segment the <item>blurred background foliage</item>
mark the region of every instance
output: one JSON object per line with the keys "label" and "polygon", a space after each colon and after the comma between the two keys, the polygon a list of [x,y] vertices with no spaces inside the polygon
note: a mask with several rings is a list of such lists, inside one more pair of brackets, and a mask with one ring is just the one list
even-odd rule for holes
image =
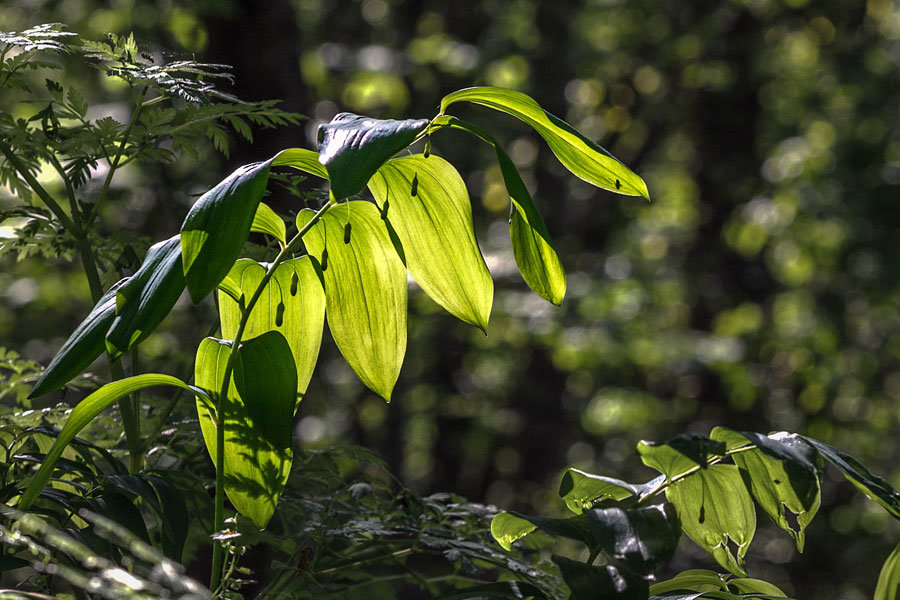
{"label": "blurred background foliage", "polygon": [[[508,202],[491,150],[452,132],[434,137],[434,151],[451,160],[465,176],[475,209],[478,236],[498,286],[488,336],[449,317],[421,293],[412,292],[409,351],[391,406],[365,390],[328,340],[297,420],[297,443],[316,448],[335,442],[362,443],[380,453],[405,482],[425,493],[448,490],[505,508],[551,515],[561,470],[568,465],[632,480],[649,479],[634,450],[638,439],[661,439],[684,431],[706,433],[717,424],[750,431],[791,430],[818,437],[852,453],[900,487],[900,30],[898,1],[729,0],[661,3],[648,0],[476,0],[454,3],[429,0],[208,0],[197,2],[125,0],[6,0],[0,7],[0,31],[56,20],[89,39],[129,32],[162,57],[190,56],[234,66],[235,95],[252,100],[279,98],[282,108],[310,116],[303,126],[259,133],[253,146],[236,140],[226,162],[208,148],[169,165],[125,169],[104,218],[104,227],[159,239],[176,230],[193,198],[236,166],[293,145],[311,147],[316,125],[345,110],[388,118],[433,116],[442,94],[483,83],[522,90],[602,144],[648,181],[652,203],[601,192],[565,173],[538,137],[515,121],[472,106],[458,109],[470,121],[488,123],[515,160],[545,217],[568,274],[568,295],[559,309],[529,293],[515,270],[506,230]],[[832,474],[804,556],[797,556],[787,537],[763,527],[749,553],[750,572],[802,597],[856,599],[870,596],[878,570],[900,533],[895,522]],[[90,295],[77,264],[6,256],[0,269],[0,346],[44,365],[90,307]],[[213,306],[192,307],[185,297],[160,330],[142,346],[144,368],[180,374],[190,371],[193,350],[213,320]],[[123,90],[98,74],[73,68],[96,114],[122,115]],[[673,570],[711,563],[687,542]],[[0,109],[29,114],[37,110],[12,95],[0,99]],[[288,195],[273,190],[272,204],[284,214],[301,208]],[[0,378],[22,376],[0,362]]]}

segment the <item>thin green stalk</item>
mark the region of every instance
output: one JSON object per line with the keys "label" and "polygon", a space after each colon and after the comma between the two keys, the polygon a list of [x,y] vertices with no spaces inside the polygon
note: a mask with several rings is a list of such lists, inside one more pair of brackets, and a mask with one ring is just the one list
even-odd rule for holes
{"label": "thin green stalk", "polygon": [[102,206],[106,201],[113,176],[118,167],[133,128],[144,105],[144,98],[148,92],[149,87],[145,86],[136,100],[135,108],[125,129],[120,143],[114,159],[110,162],[107,174],[96,201],[92,209],[87,216],[87,222],[91,224],[99,213]]}
{"label": "thin green stalk", "polygon": [[37,180],[20,159],[16,156],[11,147],[0,139],[0,152],[5,156],[7,160],[25,180],[31,188],[51,211],[67,230],[71,231],[75,231],[75,226],[73,222],[57,202]]}
{"label": "thin green stalk", "polygon": [[[333,194],[327,203],[320,208],[310,220],[289,242],[279,253],[269,266],[251,298],[242,310],[241,318],[233,340],[227,360],[220,392],[216,402],[216,478],[214,524],[214,531],[222,530],[224,522],[224,482],[225,404],[238,349],[251,312],[278,266],[292,254],[304,236],[335,203]],[[224,549],[221,543],[214,542],[210,585],[210,589],[216,589],[221,581]]]}

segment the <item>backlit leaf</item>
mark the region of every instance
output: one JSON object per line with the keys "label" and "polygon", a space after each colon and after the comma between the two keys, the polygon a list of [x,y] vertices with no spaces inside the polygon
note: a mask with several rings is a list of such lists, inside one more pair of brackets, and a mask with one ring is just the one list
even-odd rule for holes
{"label": "backlit leaf", "polygon": [[384,162],[413,142],[428,124],[429,120],[381,120],[348,113],[338,113],[329,124],[321,125],[318,131],[318,141],[319,161],[326,167],[335,198],[344,199],[363,190],[370,178]]}
{"label": "backlit leaf", "polygon": [[187,288],[194,303],[198,303],[208,295],[226,275],[243,248],[268,181],[271,160],[242,166],[213,188],[201,196],[189,211],[181,228],[181,240],[184,270]]}
{"label": "backlit leaf", "polygon": [[[324,214],[303,239],[310,255],[317,259],[323,272],[328,322],[332,335],[339,349],[351,367],[368,387],[389,401],[405,355],[407,331],[406,320],[407,287],[406,271],[390,239],[375,205],[367,202],[355,201],[339,205]],[[303,227],[315,214],[307,208],[298,215],[298,227]],[[347,223],[352,226],[352,234],[348,242],[344,242]]]}
{"label": "backlit leaf", "polygon": [[59,388],[78,375],[105,351],[105,337],[116,316],[116,293],[129,279],[125,278],[114,285],[103,295],[88,315],[73,332],[54,357],[28,396],[28,398],[36,397]]}
{"label": "backlit leaf", "polygon": [[271,166],[289,166],[324,179],[328,180],[328,173],[324,165],[319,162],[319,154],[311,150],[300,148],[290,148],[279,152],[273,159]]}
{"label": "backlit leaf", "polygon": [[590,474],[575,468],[569,468],[564,474],[560,485],[559,494],[563,499],[570,510],[579,514],[593,503],[609,499],[618,501],[626,498],[639,496],[648,490],[658,486],[664,479],[664,475],[644,484],[632,484],[616,479],[603,476]]}
{"label": "backlit leaf", "polygon": [[878,579],[874,596],[874,600],[896,600],[900,599],[900,545],[898,545],[889,556],[882,568]]}
{"label": "backlit leaf", "polygon": [[457,318],[474,325],[486,332],[493,298],[493,281],[475,239],[471,207],[465,184],[455,168],[445,160],[432,154],[427,158],[420,154],[391,160],[382,166],[369,182],[369,188],[405,250],[406,266],[413,278],[428,295]]}
{"label": "backlit leaf", "polygon": [[[268,432],[264,435],[253,419],[238,392],[232,374],[227,396],[221,403],[224,413],[224,486],[226,495],[239,513],[249,518],[260,528],[264,528],[273,514],[288,477],[292,460],[291,444],[284,448],[280,434],[273,437],[280,442],[273,445]],[[205,338],[198,348],[195,366],[195,384],[217,396],[221,389],[231,348],[229,343],[213,338]],[[202,432],[207,449],[214,464],[217,458],[216,439],[216,408],[213,402],[205,398],[197,398],[197,409]],[[289,420],[282,424],[289,429],[292,425]]]}
{"label": "backlit leaf", "polygon": [[169,313],[183,291],[185,287],[181,256],[180,236],[176,235],[166,240],[151,246],[141,266],[116,292],[116,316],[106,336],[106,348],[112,358],[116,358],[148,337]]}
{"label": "backlit leaf", "polygon": [[276,239],[283,248],[286,244],[286,227],[283,219],[279,216],[264,202],[260,202],[258,206],[251,225],[250,231],[268,234]]}
{"label": "backlit leaf", "polygon": [[590,140],[566,122],[543,110],[538,103],[523,93],[511,90],[488,87],[475,87],[456,91],[444,97],[441,103],[441,114],[454,102],[467,101],[482,105],[512,115],[533,127],[538,134],[542,136],[562,164],[578,177],[596,186],[621,194],[650,198],[643,180],[596,143]]}
{"label": "backlit leaf", "polygon": [[[804,530],[815,515],[820,503],[820,491],[818,471],[815,461],[819,460],[816,451],[799,436],[792,434],[777,434],[769,437],[754,433],[737,432],[723,427],[716,427],[711,434],[712,438],[726,443],[729,450],[750,444],[755,445],[756,449],[732,454],[732,458],[741,470],[748,488],[755,499],[771,518],[794,538],[798,550],[802,552],[804,544]],[[793,512],[794,518],[789,520],[785,511]]]}
{"label": "backlit leaf", "polygon": [[[324,326],[325,310],[325,296],[317,264],[308,256],[285,261],[278,266],[252,310],[245,328],[244,337],[249,339],[270,331],[278,331],[285,337],[293,355],[297,374],[297,394],[304,394],[311,378],[318,356]],[[266,266],[250,259],[239,259],[234,265],[228,275],[220,284],[219,297],[219,311],[223,338],[234,339],[241,316],[240,306],[234,298],[243,295],[245,303],[249,300],[264,276]],[[222,289],[224,284],[234,287],[230,294]]]}

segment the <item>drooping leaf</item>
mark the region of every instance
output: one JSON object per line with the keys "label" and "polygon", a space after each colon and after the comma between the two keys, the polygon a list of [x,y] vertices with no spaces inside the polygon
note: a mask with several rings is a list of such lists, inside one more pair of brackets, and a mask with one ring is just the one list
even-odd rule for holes
{"label": "drooping leaf", "polygon": [[592,503],[599,502],[608,499],[619,501],[631,497],[638,497],[647,491],[656,487],[664,480],[664,475],[644,484],[632,484],[616,479],[598,475],[590,474],[575,468],[569,468],[564,474],[560,485],[559,494],[563,499],[570,510],[578,514],[591,507]]}
{"label": "drooping leaf", "polygon": [[474,236],[472,212],[465,184],[455,168],[445,160],[433,154],[426,158],[422,154],[394,159],[386,162],[370,180],[369,188],[382,209],[382,215],[393,228],[406,252],[406,266],[413,278],[431,298],[456,317],[480,328],[486,332],[493,298],[493,282]]}
{"label": "drooping leaf", "polygon": [[650,586],[650,593],[657,596],[679,591],[699,592],[716,591],[722,591],[726,589],[726,577],[712,571],[699,569],[692,569],[680,573],[668,580],[655,583]]}
{"label": "drooping leaf", "polygon": [[889,556],[885,562],[880,572],[874,596],[874,600],[896,600],[900,599],[900,543]]}
{"label": "drooping leaf", "polygon": [[115,401],[134,392],[151,386],[166,385],[178,387],[194,393],[198,398],[207,398],[206,393],[198,387],[189,385],[174,377],[161,374],[149,373],[130,377],[109,383],[89,395],[74,407],[62,430],[47,453],[46,459],[19,500],[18,508],[24,511],[32,504],[51,476],[56,462],[69,442],[92,420],[103,410]]}
{"label": "drooping leaf", "polygon": [[264,202],[260,202],[258,206],[251,225],[250,231],[267,234],[275,238],[283,248],[287,244],[285,221],[279,216]]}
{"label": "drooping leaf", "polygon": [[601,147],[587,138],[566,122],[543,110],[538,103],[523,93],[511,90],[488,87],[473,87],[454,92],[442,98],[441,107],[442,115],[453,102],[467,101],[482,105],[511,115],[530,125],[546,141],[553,152],[566,168],[580,178],[596,186],[621,194],[650,198],[643,180]]}
{"label": "drooping leaf", "polygon": [[33,398],[59,388],[79,374],[104,352],[106,334],[115,318],[116,306],[116,294],[119,288],[126,283],[127,277],[114,285],[103,295],[85,319],[73,332],[54,357],[28,396],[28,398]]}
{"label": "drooping leaf", "polygon": [[226,275],[244,246],[268,180],[271,160],[242,166],[213,188],[201,196],[189,211],[181,228],[181,239],[183,264],[187,288],[194,303],[198,303],[209,294]]}
{"label": "drooping leaf", "polygon": [[553,555],[552,559],[559,568],[564,581],[571,591],[571,600],[596,600],[600,598],[606,598],[618,600],[645,600],[648,596],[648,582],[637,575],[626,570],[621,570],[612,565],[596,566],[573,560],[557,555]]}
{"label": "drooping leaf", "polygon": [[[756,517],[753,502],[743,482],[738,468],[733,465],[713,465],[700,470],[670,485],[666,490],[666,497],[675,506],[685,533],[693,540],[713,556],[722,567],[740,576],[746,576],[744,557],[755,533]],[[736,551],[728,543],[732,542],[737,546]]]}
{"label": "drooping leaf", "polygon": [[880,505],[894,517],[900,519],[900,493],[896,490],[884,479],[871,473],[868,469],[852,456],[828,444],[813,438],[803,436],[810,443],[811,443],[822,456],[840,470],[843,475],[862,493]]}
{"label": "drooping leaf", "polygon": [[141,266],[116,292],[116,316],[106,336],[106,348],[112,358],[117,358],[150,335],[168,314],[185,288],[181,256],[180,234],[151,246]]}
{"label": "drooping leaf", "polygon": [[494,516],[491,522],[491,534],[500,545],[507,551],[511,550],[513,543],[531,533],[537,529],[537,525],[525,518],[514,513],[505,512],[501,512]]}
{"label": "drooping leaf", "polygon": [[[746,485],[755,499],[771,518],[794,538],[798,551],[802,552],[804,544],[804,530],[815,515],[820,503],[820,488],[817,465],[818,455],[814,449],[796,434],[777,434],[773,436],[765,436],[755,433],[739,432],[718,426],[710,433],[713,439],[725,442],[730,450],[752,443],[757,449],[735,453],[732,457],[744,477]],[[795,517],[791,520],[787,519],[786,511],[791,511]],[[791,525],[796,521],[796,528]]]}
{"label": "drooping leaf", "polygon": [[743,578],[735,578],[728,581],[728,589],[736,593],[743,595],[757,598],[761,595],[767,597],[785,598],[786,596],[782,590],[773,584],[759,579]]}
{"label": "drooping leaf", "polygon": [[274,448],[289,452],[291,448],[292,428],[297,386],[297,372],[289,343],[279,331],[271,330],[241,343],[236,358],[234,373],[236,388],[253,422],[254,433],[261,434]]}
{"label": "drooping leaf", "polygon": [[517,265],[525,281],[536,294],[558,306],[565,296],[566,284],[565,272],[557,255],[544,221],[514,164],[504,150],[490,134],[477,126],[452,117],[440,117],[434,121],[438,125],[467,131],[494,147],[507,191],[513,204],[510,222],[510,233],[513,250]]}
{"label": "drooping leaf", "polygon": [[326,168],[335,198],[343,199],[362,191],[370,178],[384,162],[413,142],[429,123],[427,119],[415,120],[380,120],[349,113],[338,113],[329,124],[320,125],[318,132],[318,143],[319,161]]}
{"label": "drooping leaf", "polygon": [[[282,262],[275,271],[252,310],[246,324],[244,336],[247,340],[269,331],[278,331],[286,338],[294,359],[297,376],[297,394],[304,394],[311,378],[318,357],[324,325],[325,311],[325,294],[323,289],[318,265],[308,256]],[[238,300],[242,295],[247,303],[264,276],[267,267],[250,259],[239,259],[219,287],[219,311],[223,338],[234,339],[242,315]],[[224,290],[224,286],[233,286],[231,293]]]}
{"label": "drooping leaf", "polygon": [[328,180],[328,173],[324,165],[319,162],[319,154],[311,150],[300,148],[290,148],[279,152],[273,159],[272,166],[289,166],[324,179]]}
{"label": "drooping leaf", "polygon": [[[292,460],[290,441],[291,420],[283,420],[282,426],[288,430],[288,446],[274,445],[270,438],[283,442],[284,434],[265,432],[254,421],[239,394],[232,374],[226,398],[221,399],[224,420],[224,486],[226,495],[239,513],[249,518],[260,528],[264,528],[273,514],[288,477]],[[229,343],[215,338],[205,338],[198,348],[195,366],[195,384],[217,396],[221,393],[231,347]],[[204,440],[213,463],[217,461],[216,434],[216,405],[206,398],[197,398],[197,409]],[[293,409],[293,390],[290,403]]]}
{"label": "drooping leaf", "polygon": [[[377,208],[369,202],[355,201],[339,205],[324,214],[303,239],[309,254],[317,259],[323,272],[328,323],[335,342],[350,366],[368,387],[389,401],[393,387],[398,377],[406,348],[406,310],[407,294],[406,271],[386,231]],[[297,221],[300,228],[312,218],[313,212],[307,209],[300,212]],[[348,224],[352,233],[345,243]]]}

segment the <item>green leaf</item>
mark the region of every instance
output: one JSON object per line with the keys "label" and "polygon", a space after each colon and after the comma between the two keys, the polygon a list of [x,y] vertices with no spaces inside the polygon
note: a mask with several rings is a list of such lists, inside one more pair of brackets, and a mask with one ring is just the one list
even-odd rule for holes
{"label": "green leaf", "polygon": [[[815,515],[820,505],[820,487],[817,465],[818,453],[798,435],[782,433],[766,437],[756,433],[739,432],[718,426],[712,432],[712,438],[726,443],[729,450],[752,443],[757,449],[735,453],[731,456],[739,468],[747,486],[754,498],[779,527],[788,532],[793,538],[798,550],[802,552],[804,545],[804,530]],[[788,510],[795,515],[796,529],[792,525],[786,514]]]}
{"label": "green leaf", "polygon": [[103,410],[115,401],[134,392],[151,386],[166,385],[178,387],[194,393],[198,398],[209,398],[203,390],[187,384],[172,376],[152,373],[139,375],[108,383],[89,395],[73,408],[71,413],[60,433],[49,450],[43,463],[19,501],[18,508],[23,511],[30,507],[51,476],[56,462],[69,442],[92,420]]}
{"label": "green leaf", "polygon": [[722,576],[712,571],[699,569],[692,569],[680,573],[674,577],[668,580],[656,583],[650,586],[650,593],[655,596],[677,591],[705,592],[708,591],[721,591],[725,590],[726,582]]}
{"label": "green leaf", "polygon": [[105,337],[116,316],[116,293],[129,279],[125,278],[112,286],[100,299],[85,319],[78,326],[56,354],[28,396],[28,398],[33,398],[59,388],[79,374],[105,351]]}
{"label": "green leaf", "polygon": [[[398,256],[374,204],[355,200],[338,206],[325,213],[303,238],[310,255],[318,259],[323,275],[329,328],[339,349],[351,367],[368,387],[389,401],[393,387],[398,377],[406,348],[407,327],[406,322],[407,285],[405,268]],[[315,214],[308,209],[300,212],[297,221],[301,229]],[[347,225],[351,227],[351,235],[347,238]]]}
{"label": "green leaf", "polygon": [[580,178],[596,186],[621,194],[650,198],[643,180],[596,143],[587,138],[570,125],[545,111],[529,96],[517,91],[487,87],[475,87],[457,91],[445,96],[441,103],[441,115],[454,102],[467,101],[482,105],[511,115],[530,125],[546,141],[553,152],[566,168]]}
{"label": "green leaf", "polygon": [[[245,338],[255,337],[269,331],[278,331],[285,337],[293,355],[297,377],[297,394],[305,394],[316,363],[321,343],[325,316],[325,295],[318,266],[308,255],[300,258],[285,261],[278,266],[253,308],[247,322],[244,333]],[[244,302],[248,301],[262,280],[266,269],[264,265],[250,259],[240,259],[234,265],[228,275],[221,284],[218,298],[220,319],[223,338],[234,339],[241,317],[241,308],[237,299],[244,296]],[[223,289],[224,286],[232,286],[231,295]]]}
{"label": "green leaf", "polygon": [[531,533],[537,529],[537,525],[532,522],[528,519],[515,513],[501,512],[494,516],[491,522],[491,534],[495,539],[505,550],[510,551],[513,543]]}
{"label": "green leaf", "polygon": [[513,206],[510,222],[510,232],[513,251],[519,270],[527,284],[538,295],[556,305],[560,304],[565,296],[566,286],[565,272],[557,255],[544,221],[514,164],[504,150],[489,133],[476,126],[452,117],[443,117],[435,121],[438,126],[446,126],[469,132],[494,147],[503,178]]}
{"label": "green leaf", "polygon": [[559,568],[564,581],[571,591],[570,600],[595,600],[599,598],[625,600],[645,600],[648,596],[648,583],[638,575],[611,565],[596,566],[573,560],[557,555],[553,555],[552,559]]}
{"label": "green leaf", "polygon": [[282,248],[287,244],[285,221],[273,211],[267,204],[260,202],[258,206],[251,225],[250,231],[267,234],[275,238],[279,243]]}
{"label": "green leaf", "polygon": [[[714,465],[700,470],[693,474],[670,485],[666,490],[667,499],[675,506],[685,533],[714,557],[722,567],[738,575],[745,576],[744,557],[755,533],[756,519],[753,502],[743,482],[738,468],[733,465]],[[736,553],[729,545],[730,541],[737,545]]]}
{"label": "green leaf", "polygon": [[297,384],[297,372],[291,350],[285,337],[279,332],[272,330],[243,342],[238,349],[234,370],[236,388],[254,425],[254,433],[260,434],[276,449],[290,451]]}
{"label": "green leaf", "polygon": [[106,348],[112,358],[117,358],[133,346],[147,338],[169,313],[183,291],[185,286],[181,256],[180,236],[176,235],[166,240],[155,244],[149,249],[141,267],[116,291],[116,316],[106,336]]}
{"label": "green leaf", "polygon": [[311,150],[299,148],[290,148],[279,152],[273,159],[271,166],[289,166],[324,179],[328,180],[328,172],[323,164],[319,162],[319,154]]}
{"label": "green leaf", "polygon": [[900,544],[893,551],[885,562],[882,568],[878,579],[874,596],[874,600],[896,600],[900,599]]}
{"label": "green leaf", "polygon": [[493,281],[475,239],[471,206],[464,181],[449,162],[433,154],[426,158],[420,154],[387,161],[370,180],[369,188],[382,209],[382,213],[405,249],[406,266],[413,278],[432,299],[460,320],[479,327],[486,333],[493,297]]}
{"label": "green leaf", "polygon": [[[273,514],[288,477],[292,460],[289,430],[287,435],[288,445],[283,446],[285,434],[269,431],[266,425],[256,423],[238,392],[232,375],[227,396],[221,403],[224,414],[224,486],[226,495],[239,513],[249,518],[260,528],[264,528]],[[205,338],[198,348],[195,366],[195,384],[218,395],[221,389],[231,348],[229,343],[215,338]],[[216,406],[206,398],[197,398],[197,409],[204,441],[213,463],[217,462],[216,433]],[[292,428],[291,420],[282,419],[282,427]],[[278,398],[279,414],[283,412],[284,398]],[[259,361],[255,356],[251,362],[256,365]],[[280,393],[292,388],[282,387]],[[293,407],[293,391],[291,397],[291,410]],[[283,364],[285,359],[280,359],[278,364]]]}
{"label": "green leaf", "polygon": [[608,499],[618,501],[631,497],[638,497],[647,491],[656,487],[665,480],[663,475],[645,484],[632,484],[616,479],[598,475],[590,474],[575,468],[569,468],[564,474],[560,485],[559,494],[563,499],[570,510],[579,515],[584,509],[590,508],[595,503]]}
{"label": "green leaf", "polygon": [[536,600],[548,598],[544,592],[535,585],[521,581],[501,581],[503,582],[487,583],[443,593],[439,596],[441,600],[464,600],[472,598],[495,598],[499,597],[520,600],[526,598],[532,598]]}
{"label": "green leaf", "polygon": [[655,505],[644,508],[632,509],[611,508],[587,510],[585,513],[600,547],[607,556],[618,561],[630,570],[641,575],[650,575],[671,559],[680,538],[681,530],[678,517],[671,505]]}
{"label": "green leaf", "polygon": [[871,473],[868,469],[852,456],[828,444],[813,438],[803,436],[810,443],[811,443],[822,456],[840,470],[843,475],[862,493],[880,505],[894,517],[900,519],[900,494],[884,479]]}
{"label": "green leaf", "polygon": [[728,581],[728,589],[736,593],[753,597],[759,597],[759,595],[782,598],[786,597],[785,593],[778,587],[768,582],[759,579],[741,578],[735,578]]}
{"label": "green leaf", "polygon": [[329,124],[321,125],[318,130],[318,144],[319,160],[327,169],[334,197],[340,200],[360,192],[383,163],[413,142],[428,124],[429,120],[380,120],[349,113],[338,113]]}
{"label": "green leaf", "polygon": [[271,160],[242,166],[198,199],[189,211],[181,228],[181,240],[184,270],[187,288],[194,303],[198,303],[208,295],[226,275],[244,246],[268,180]]}

